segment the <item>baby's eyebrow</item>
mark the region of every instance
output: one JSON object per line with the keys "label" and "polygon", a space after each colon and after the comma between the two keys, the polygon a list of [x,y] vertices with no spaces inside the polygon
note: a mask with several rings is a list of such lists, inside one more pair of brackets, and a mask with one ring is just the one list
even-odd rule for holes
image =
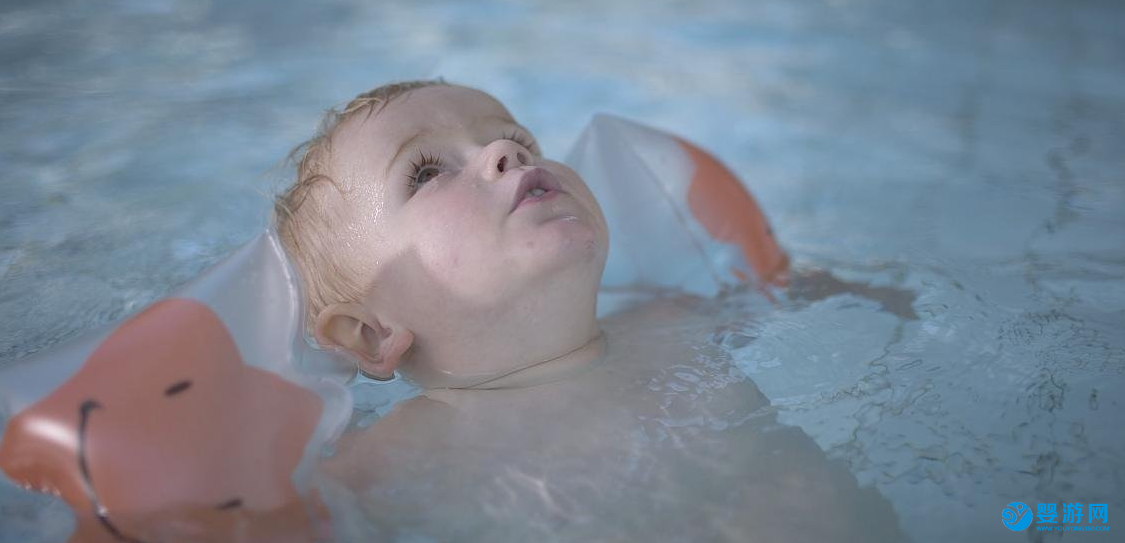
{"label": "baby's eyebrow", "polygon": [[397,162],[399,157],[403,151],[412,145],[416,141],[430,135],[432,131],[428,129],[423,129],[406,140],[400,145],[396,152],[387,163],[383,175],[384,179],[388,177],[392,166]]}

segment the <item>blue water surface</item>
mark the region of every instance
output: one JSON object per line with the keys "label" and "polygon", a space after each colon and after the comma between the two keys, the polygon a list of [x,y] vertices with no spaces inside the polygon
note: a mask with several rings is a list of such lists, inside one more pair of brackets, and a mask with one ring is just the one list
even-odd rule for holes
{"label": "blue water surface", "polygon": [[[281,159],[313,131],[321,111],[389,80],[440,76],[492,92],[537,136],[548,157],[561,158],[593,113],[604,110],[683,135],[720,156],[756,194],[798,269],[828,270],[841,281],[911,293],[907,311],[856,290],[756,307],[756,315],[716,336],[777,408],[781,422],[802,427],[828,455],[891,500],[904,530],[917,541],[1024,541],[1030,533],[1006,530],[1000,515],[1009,502],[1107,502],[1112,520],[1125,510],[1125,438],[1120,421],[1125,391],[1125,4],[1110,1],[964,0],[933,2],[866,0],[447,2],[130,0],[114,2],[47,0],[0,5],[0,364],[6,364],[139,310],[247,240],[267,221],[270,196],[289,179]],[[48,498],[23,495],[5,482],[0,488],[0,542],[63,541],[69,532],[66,508]],[[1067,538],[1108,542],[1108,533],[1079,533]]]}

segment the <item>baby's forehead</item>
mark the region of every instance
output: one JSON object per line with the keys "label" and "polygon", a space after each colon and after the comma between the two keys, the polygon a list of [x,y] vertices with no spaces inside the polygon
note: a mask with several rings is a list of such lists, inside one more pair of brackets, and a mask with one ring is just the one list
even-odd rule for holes
{"label": "baby's forehead", "polygon": [[357,111],[341,123],[336,135],[341,139],[372,138],[391,141],[385,143],[400,143],[420,132],[438,133],[471,128],[482,123],[515,122],[514,118],[501,103],[489,95],[478,90],[460,87],[435,86],[417,89],[396,97],[383,104],[379,104],[366,111]]}

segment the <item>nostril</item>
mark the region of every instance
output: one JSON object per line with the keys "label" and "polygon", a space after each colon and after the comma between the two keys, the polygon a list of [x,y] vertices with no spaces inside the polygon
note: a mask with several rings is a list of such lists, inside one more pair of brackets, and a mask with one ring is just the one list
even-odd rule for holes
{"label": "nostril", "polygon": [[500,173],[504,172],[506,163],[506,155],[499,160],[498,165],[498,169]]}
{"label": "nostril", "polygon": [[528,165],[529,161],[527,157],[524,153],[518,151],[516,156],[518,161],[522,165]]}

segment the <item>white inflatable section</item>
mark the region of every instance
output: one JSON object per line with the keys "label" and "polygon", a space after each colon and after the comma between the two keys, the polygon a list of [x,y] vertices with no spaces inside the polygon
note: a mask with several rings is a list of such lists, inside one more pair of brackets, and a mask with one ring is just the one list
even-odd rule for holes
{"label": "white inflatable section", "polygon": [[687,193],[696,167],[677,139],[667,133],[612,115],[596,114],[563,161],[582,177],[596,197],[606,217],[610,234],[610,247],[598,301],[598,317],[605,316],[646,298],[653,289],[678,289],[704,296],[714,296],[725,285],[740,281],[726,270],[736,268],[753,277],[753,272],[733,246],[713,240],[691,214],[687,204]]}
{"label": "white inflatable section", "polygon": [[113,330],[114,326],[102,328],[50,350],[37,353],[6,368],[0,369],[0,421],[6,421],[15,414],[47,395],[77,372],[92,352]]}

